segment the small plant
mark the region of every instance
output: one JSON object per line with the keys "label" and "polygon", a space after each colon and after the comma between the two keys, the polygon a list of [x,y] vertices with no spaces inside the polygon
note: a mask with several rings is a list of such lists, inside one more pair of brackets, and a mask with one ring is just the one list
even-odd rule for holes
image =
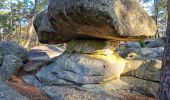
{"label": "small plant", "polygon": [[145,45],[144,40],[140,40],[139,42],[141,47],[143,48],[147,45]]}

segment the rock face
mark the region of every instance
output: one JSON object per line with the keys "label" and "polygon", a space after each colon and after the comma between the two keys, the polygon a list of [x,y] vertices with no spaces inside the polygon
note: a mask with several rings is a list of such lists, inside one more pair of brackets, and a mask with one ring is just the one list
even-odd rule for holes
{"label": "rock face", "polygon": [[51,39],[51,43],[53,41],[57,41],[58,37],[57,39],[55,35],[56,32],[49,21],[47,15],[47,10],[46,10],[42,12],[37,15],[34,21],[34,27],[38,36],[39,41],[43,43],[48,43],[48,40],[46,39]]}
{"label": "rock face", "polygon": [[37,33],[39,37],[40,42],[45,43],[60,43],[67,42],[73,39],[98,39],[121,40],[127,40],[140,38],[152,36],[156,33],[156,25],[153,20],[149,17],[142,7],[140,7],[140,6],[136,0],[122,1],[124,0],[104,0],[106,1],[100,0],[61,0],[63,1],[57,0],[50,0],[49,4],[48,11],[46,10],[38,15],[35,21],[34,20],[34,25]]}

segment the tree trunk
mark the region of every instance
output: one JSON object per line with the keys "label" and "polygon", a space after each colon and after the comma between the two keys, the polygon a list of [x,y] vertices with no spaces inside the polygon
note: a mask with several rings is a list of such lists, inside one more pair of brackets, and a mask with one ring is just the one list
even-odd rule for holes
{"label": "tree trunk", "polygon": [[10,26],[13,26],[13,4],[12,0],[10,0],[10,11],[11,9],[10,14]]}
{"label": "tree trunk", "polygon": [[19,21],[18,28],[18,41],[19,45],[21,43],[22,33],[21,35],[22,27],[22,22],[21,18],[22,20],[21,15],[20,13],[19,19],[18,23]]}
{"label": "tree trunk", "polygon": [[1,28],[0,30],[0,42],[4,41],[3,40],[3,33]]}
{"label": "tree trunk", "polygon": [[170,100],[170,0],[168,0],[168,21],[166,33],[166,38],[165,49],[164,54],[162,67],[161,74],[160,86],[159,91],[159,100]]}
{"label": "tree trunk", "polygon": [[154,0],[154,7],[155,11],[154,9],[155,16],[154,14],[155,18],[156,26],[158,23],[158,0]]}
{"label": "tree trunk", "polygon": [[24,46],[26,48],[28,48],[31,41],[32,36],[34,27],[33,24],[33,22],[37,14],[36,12],[38,1],[39,0],[35,0],[35,5],[33,10],[31,14],[30,13],[31,17],[30,22],[28,27],[27,30],[28,37]]}
{"label": "tree trunk", "polygon": [[[154,14],[156,25],[158,25],[158,9],[159,11],[158,6],[158,0],[154,0]],[[158,28],[156,33],[155,38],[158,38]]]}
{"label": "tree trunk", "polygon": [[33,22],[35,18],[35,14],[30,20],[30,22],[28,26],[27,27],[27,32],[28,38],[27,36],[26,42],[24,46],[26,48],[28,48],[31,41],[32,36],[34,28],[33,23]]}

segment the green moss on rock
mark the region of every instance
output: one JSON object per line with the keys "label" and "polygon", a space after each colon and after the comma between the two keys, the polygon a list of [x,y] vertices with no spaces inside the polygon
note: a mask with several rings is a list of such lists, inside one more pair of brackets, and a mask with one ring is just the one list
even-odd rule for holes
{"label": "green moss on rock", "polygon": [[72,53],[72,52],[83,53],[90,53],[94,52],[98,50],[101,50],[105,48],[107,44],[106,41],[91,40],[73,40],[71,41],[67,44],[67,46],[66,51]]}

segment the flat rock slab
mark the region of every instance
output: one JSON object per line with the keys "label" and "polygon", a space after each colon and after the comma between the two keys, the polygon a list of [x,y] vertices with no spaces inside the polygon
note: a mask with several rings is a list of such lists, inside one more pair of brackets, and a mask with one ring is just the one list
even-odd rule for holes
{"label": "flat rock slab", "polygon": [[64,46],[62,47],[60,47],[56,45],[40,45],[42,46],[38,46],[31,49],[32,50],[28,53],[29,59],[29,60],[34,61],[48,61],[53,60],[51,59],[60,55],[64,52],[65,48]]}
{"label": "flat rock slab", "polygon": [[50,97],[51,97],[51,100],[119,100],[119,99],[108,94],[103,92],[104,93],[100,92],[102,93],[98,93],[87,91],[79,90],[71,87],[65,86],[66,87],[62,86],[46,86],[42,87],[42,90],[45,91],[46,94]]}
{"label": "flat rock slab", "polygon": [[124,58],[129,59],[134,59],[132,60],[139,59],[137,60],[142,59],[148,60],[151,59],[155,59],[162,60],[164,49],[164,47],[159,47],[155,48],[127,48],[123,50],[117,51],[117,53],[118,51],[120,55]]}
{"label": "flat rock slab", "polygon": [[121,80],[129,85],[129,89],[133,90],[144,95],[152,97],[157,97],[158,90],[159,86],[159,82],[149,81],[151,80],[146,80],[141,78],[137,78],[129,76],[125,76],[120,78]]}
{"label": "flat rock slab", "polygon": [[145,45],[147,48],[151,48],[164,47],[165,41],[165,39],[163,38],[159,39],[157,39],[151,40],[152,39],[146,40],[144,41]]}

